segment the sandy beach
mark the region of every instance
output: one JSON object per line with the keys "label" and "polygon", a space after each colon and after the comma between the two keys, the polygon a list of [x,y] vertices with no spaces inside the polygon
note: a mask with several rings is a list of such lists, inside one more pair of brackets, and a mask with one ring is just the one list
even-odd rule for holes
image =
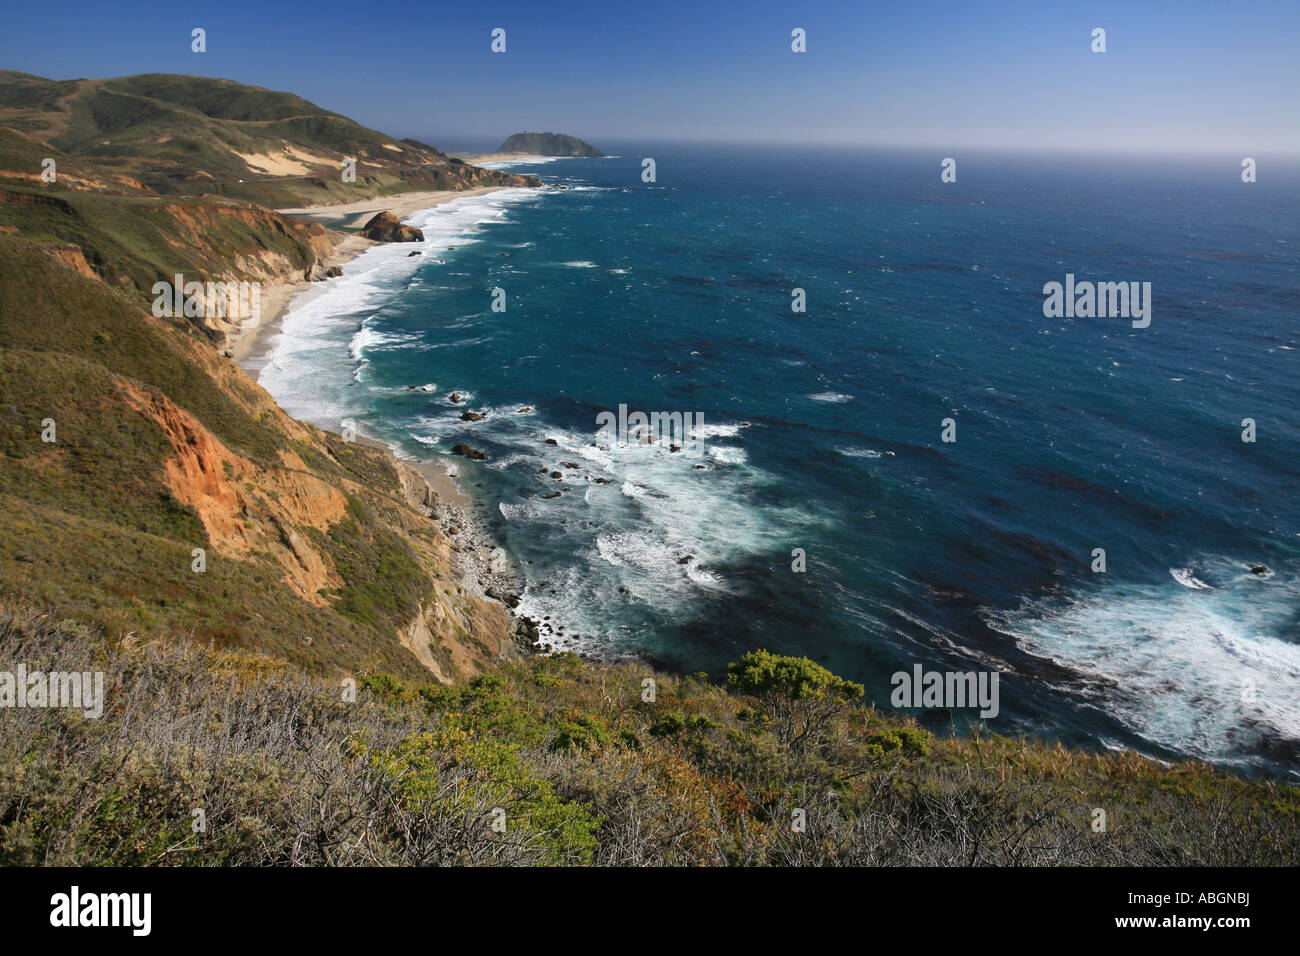
{"label": "sandy beach", "polygon": [[[437,461],[422,461],[396,458],[400,463],[417,471],[436,495],[440,504],[452,506],[462,512],[468,512],[474,501],[455,484],[452,476],[444,465]],[[358,435],[356,440],[362,445],[391,453],[389,446],[377,440]]]}
{"label": "sandy beach", "polygon": [[[325,266],[341,266],[376,243],[353,232],[379,212],[390,211],[400,219],[420,210],[432,208],[457,199],[485,194],[504,187],[484,187],[462,191],[427,191],[380,197],[343,204],[313,207],[278,209],[279,213],[314,220],[337,234],[333,253],[323,261]],[[312,283],[303,278],[265,285],[262,291],[262,322],[227,345],[232,359],[252,373],[261,367],[288,304],[294,295],[311,287]]]}
{"label": "sandy beach", "polygon": [[527,153],[493,153],[491,154],[452,154],[468,163],[481,166],[488,163],[525,160],[544,160],[549,158]]}
{"label": "sandy beach", "polygon": [[[375,198],[337,205],[276,210],[282,214],[311,219],[329,228],[335,240],[333,252],[322,262],[326,266],[342,266],[365,250],[378,244],[354,232],[378,212],[389,211],[401,219],[417,211],[432,208],[456,199],[485,194],[504,187],[486,187],[463,191],[425,191]],[[255,379],[265,363],[288,306],[293,297],[317,284],[304,279],[265,284],[262,291],[262,322],[228,344],[227,354]],[[459,512],[469,512],[472,501],[454,482],[446,467],[440,461],[413,461],[397,459],[418,471],[443,504],[452,506]],[[386,444],[360,436],[359,441],[369,446],[391,451]]]}
{"label": "sandy beach", "polygon": [[278,213],[310,219],[335,230],[352,230],[359,229],[378,212],[389,211],[400,219],[417,211],[431,208],[458,199],[485,194],[505,187],[493,186],[457,191],[446,190],[414,192],[372,198],[344,204],[310,207],[277,209]]}

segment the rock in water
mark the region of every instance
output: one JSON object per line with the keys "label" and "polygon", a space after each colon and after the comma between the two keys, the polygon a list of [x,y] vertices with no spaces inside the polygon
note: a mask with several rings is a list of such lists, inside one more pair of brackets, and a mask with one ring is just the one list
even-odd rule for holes
{"label": "rock in water", "polygon": [[381,242],[415,242],[424,240],[424,235],[420,229],[404,225],[390,212],[385,211],[376,215],[362,228],[361,233],[365,238]]}
{"label": "rock in water", "polygon": [[454,446],[452,450],[454,454],[474,460],[488,460],[489,457],[487,453],[462,443]]}
{"label": "rock in water", "polygon": [[527,131],[512,135],[498,148],[498,153],[524,153],[532,155],[578,157],[603,157],[603,153],[589,143],[571,135],[552,133],[542,133]]}

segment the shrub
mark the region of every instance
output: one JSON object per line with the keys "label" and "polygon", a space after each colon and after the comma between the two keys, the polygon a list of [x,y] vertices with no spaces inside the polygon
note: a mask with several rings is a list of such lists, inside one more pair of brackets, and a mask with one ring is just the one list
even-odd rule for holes
{"label": "shrub", "polygon": [[765,650],[758,650],[746,654],[741,660],[728,666],[728,686],[733,690],[754,698],[757,710],[771,720],[778,738],[785,745],[796,751],[816,740],[835,718],[844,713],[849,702],[864,694],[863,686],[843,679],[809,659],[775,655]]}

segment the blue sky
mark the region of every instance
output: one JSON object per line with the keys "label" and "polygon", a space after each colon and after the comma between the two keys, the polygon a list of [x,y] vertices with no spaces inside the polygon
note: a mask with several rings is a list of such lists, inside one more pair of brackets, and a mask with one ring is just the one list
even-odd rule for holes
{"label": "blue sky", "polygon": [[[0,48],[0,66],[60,79],[164,71],[219,76],[297,94],[388,133],[439,142],[496,141],[521,128],[570,132],[594,141],[627,139],[860,144],[1121,151],[1300,152],[1300,1],[1123,3],[833,0],[821,3],[650,0],[564,3],[316,2],[104,3],[68,0],[56,6],[9,3]],[[207,29],[208,53],[190,52],[190,29]],[[490,30],[507,30],[507,53],[490,53]],[[790,30],[806,29],[808,53],[791,53]],[[1107,29],[1107,53],[1090,52],[1092,28]]]}

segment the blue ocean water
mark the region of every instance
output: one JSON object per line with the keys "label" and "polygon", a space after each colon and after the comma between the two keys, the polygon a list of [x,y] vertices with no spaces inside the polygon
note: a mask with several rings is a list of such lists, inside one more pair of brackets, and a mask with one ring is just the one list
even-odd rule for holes
{"label": "blue ocean water", "polygon": [[[488,452],[488,462],[455,461],[486,522],[528,581],[520,611],[546,623],[549,644],[607,656],[640,654],[669,667],[715,674],[753,646],[808,656],[866,685],[868,696],[889,707],[892,673],[910,669],[1000,671],[1000,712],[989,727],[1163,756],[1196,756],[1248,772],[1300,774],[1300,503],[1298,496],[1300,170],[1262,163],[1259,183],[1241,183],[1238,157],[1215,162],[960,156],[957,183],[940,183],[938,156],[844,151],[625,144],[615,157],[515,164],[549,186],[467,198],[412,216],[426,243],[375,248],[293,304],[261,381],[290,413],[334,427],[345,417],[410,457],[431,458],[463,442]],[[1152,283],[1151,326],[1138,330],[1125,318],[1045,318],[1043,286],[1070,273],[1080,280]],[[703,415],[704,456],[597,440],[597,414],[619,408]],[[918,713],[937,729],[962,724],[974,711]],[[655,158],[657,182],[642,182],[642,157]],[[791,311],[793,289],[805,290],[807,312]],[[956,442],[941,441],[943,419],[955,421]],[[1241,440],[1245,418],[1256,422],[1257,441]],[[504,290],[506,311],[492,312],[493,289]],[[795,548],[806,554],[806,572],[792,570]],[[1093,572],[1096,548],[1105,549],[1106,571]]]}

